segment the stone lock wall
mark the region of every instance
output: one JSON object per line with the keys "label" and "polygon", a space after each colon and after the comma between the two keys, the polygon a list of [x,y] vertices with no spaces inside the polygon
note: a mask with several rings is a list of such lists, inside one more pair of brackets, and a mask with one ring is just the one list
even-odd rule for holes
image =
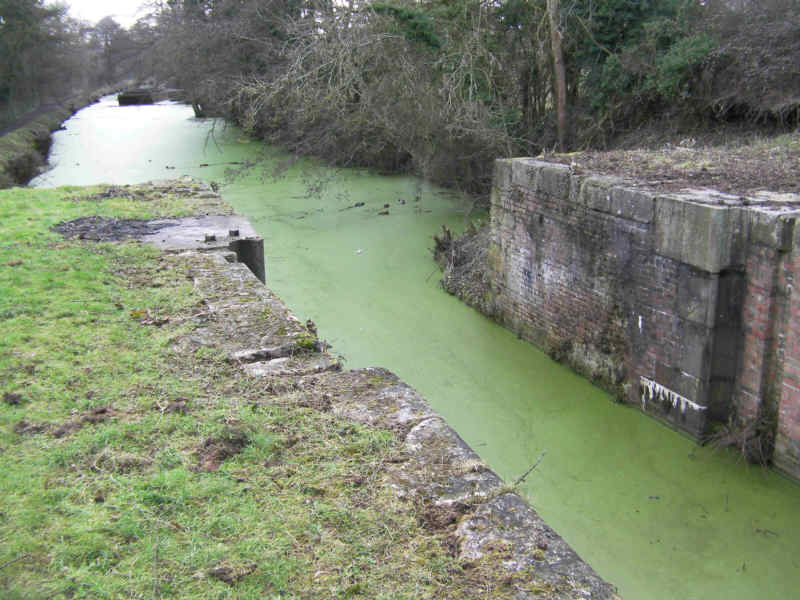
{"label": "stone lock wall", "polygon": [[569,167],[530,159],[509,159],[496,161],[491,213],[490,265],[495,316],[508,327],[618,396],[701,440],[715,422],[727,423],[733,415],[739,425],[753,429],[771,428],[775,436],[775,464],[800,478],[800,344],[794,328],[800,329],[800,298],[794,290],[794,274],[800,272],[800,253],[795,256],[795,219],[800,216],[800,196],[765,194],[746,199],[701,189],[666,195],[618,178],[574,175]]}

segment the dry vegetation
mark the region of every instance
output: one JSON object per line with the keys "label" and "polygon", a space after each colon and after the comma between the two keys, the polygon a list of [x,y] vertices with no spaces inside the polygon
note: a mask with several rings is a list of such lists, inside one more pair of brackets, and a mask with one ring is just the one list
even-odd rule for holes
{"label": "dry vegetation", "polygon": [[607,151],[586,151],[566,155],[544,154],[543,159],[571,165],[577,173],[613,174],[653,188],[665,191],[675,191],[685,188],[707,187],[731,194],[743,195],[762,190],[786,193],[800,193],[800,132],[771,137],[753,136],[742,141],[718,145],[704,145],[693,138],[682,139],[677,145],[667,144],[658,149],[638,149]]}

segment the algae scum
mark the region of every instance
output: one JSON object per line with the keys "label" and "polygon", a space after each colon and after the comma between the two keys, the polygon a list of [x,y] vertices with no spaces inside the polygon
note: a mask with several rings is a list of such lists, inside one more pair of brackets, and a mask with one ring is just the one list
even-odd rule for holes
{"label": "algae scum", "polygon": [[[265,239],[268,285],[303,319],[311,318],[349,368],[381,366],[391,369],[425,396],[475,450],[508,482],[518,478],[546,451],[545,457],[523,487],[532,505],[602,576],[618,586],[623,597],[634,599],[789,598],[800,584],[800,487],[725,452],[700,447],[628,407],[613,404],[609,396],[443,292],[428,248],[443,223],[456,230],[464,226],[469,205],[458,195],[407,177],[383,177],[368,173],[327,169],[275,153],[223,188],[225,196]],[[218,122],[194,120],[191,108],[173,104],[119,108],[111,98],[78,113],[55,138],[52,160],[56,167],[34,182],[36,186],[131,183],[186,174],[222,182],[227,170],[241,170],[247,161],[263,159],[261,146]]]}

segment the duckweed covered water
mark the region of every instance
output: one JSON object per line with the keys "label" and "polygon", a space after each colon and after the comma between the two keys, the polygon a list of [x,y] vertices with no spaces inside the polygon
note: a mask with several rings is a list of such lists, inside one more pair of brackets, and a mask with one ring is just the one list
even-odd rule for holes
{"label": "duckweed covered water", "polygon": [[[792,598],[800,585],[800,487],[771,472],[749,466],[730,453],[700,447],[631,408],[614,404],[609,396],[440,290],[439,274],[428,249],[442,224],[458,230],[465,224],[470,203],[453,192],[437,189],[409,177],[383,177],[363,172],[328,169],[277,154],[224,187],[225,198],[248,217],[265,240],[268,283],[302,319],[311,318],[349,367],[386,366],[424,394],[431,403],[500,475],[511,482],[547,453],[524,485],[524,493],[539,512],[603,577],[617,585],[625,599],[712,599]],[[53,150],[56,167],[35,182],[38,186],[99,183],[131,183],[186,174],[222,182],[226,169],[239,169],[243,160],[259,160],[261,149],[234,129],[216,125],[214,136],[208,136],[214,122],[194,120],[190,107],[171,104],[118,108],[111,98],[78,113],[56,137]]]}

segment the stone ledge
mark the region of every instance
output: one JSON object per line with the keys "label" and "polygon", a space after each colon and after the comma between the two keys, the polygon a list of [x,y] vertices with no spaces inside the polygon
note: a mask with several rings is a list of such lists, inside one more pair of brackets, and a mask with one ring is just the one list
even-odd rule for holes
{"label": "stone ledge", "polygon": [[743,258],[737,248],[741,247],[741,240],[743,231],[741,211],[737,208],[733,209],[723,206],[696,203],[691,201],[691,197],[671,195],[659,197],[656,202],[655,229],[655,250],[659,254],[710,273],[717,273],[732,266],[741,264]]}
{"label": "stone ledge", "polygon": [[501,191],[513,188],[531,190],[562,200],[572,195],[571,185],[580,203],[589,209],[641,223],[654,225],[656,250],[664,256],[712,273],[741,265],[744,243],[756,243],[784,251],[791,250],[800,234],[794,224],[800,216],[800,194],[764,192],[757,192],[743,197],[703,188],[687,188],[680,192],[662,194],[620,177],[600,174],[582,175],[573,174],[569,166],[533,158],[516,158],[495,160],[492,205],[501,204]]}
{"label": "stone ledge", "polygon": [[485,552],[501,550],[505,567],[511,571],[532,570],[553,589],[567,589],[581,598],[596,598],[596,580],[580,568],[583,561],[517,494],[505,493],[478,507],[473,514],[462,520],[456,534],[463,540],[460,549],[460,558],[475,560]]}

